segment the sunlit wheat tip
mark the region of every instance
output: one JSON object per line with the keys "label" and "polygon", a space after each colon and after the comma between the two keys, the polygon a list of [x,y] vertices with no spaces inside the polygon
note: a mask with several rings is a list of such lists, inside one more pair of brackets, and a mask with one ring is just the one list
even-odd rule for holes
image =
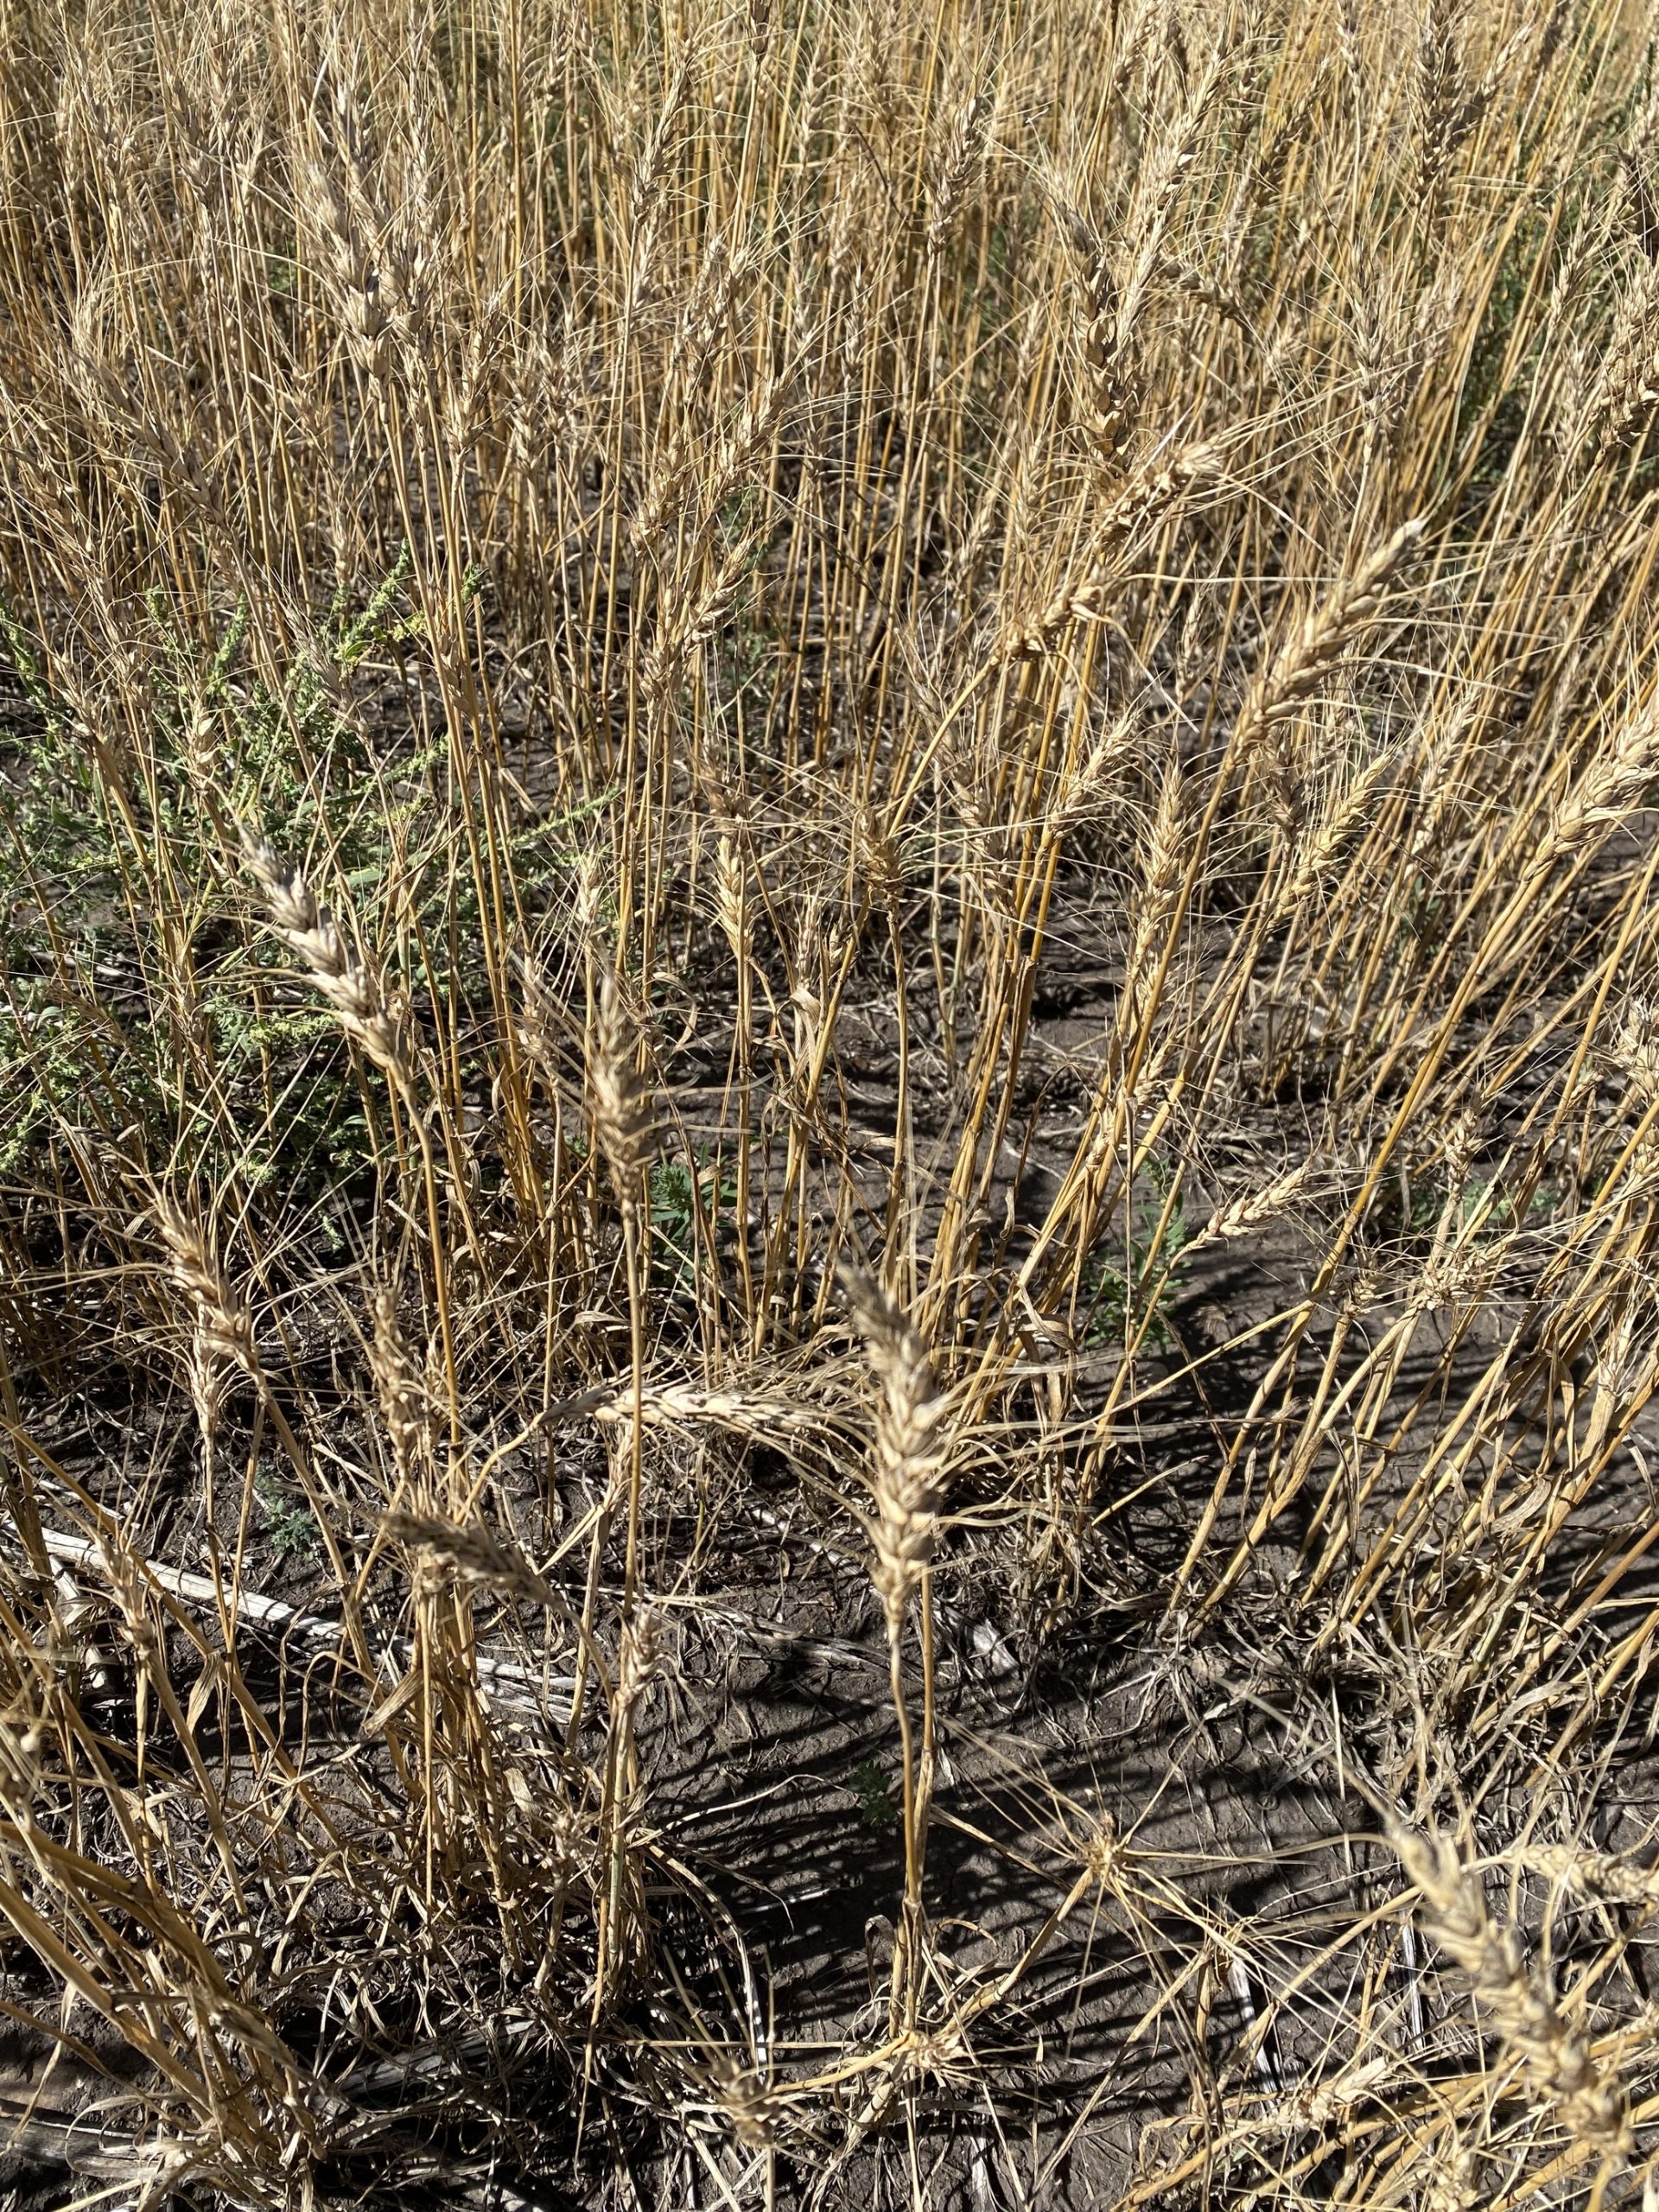
{"label": "sunlit wheat tip", "polygon": [[639,1071],[638,1034],[615,977],[608,973],[604,977],[588,1060],[588,1089],[597,1141],[620,1188],[630,1193],[654,1153],[657,1141],[653,1101],[648,1080]]}
{"label": "sunlit wheat tip", "polygon": [[263,890],[272,930],[308,969],[312,982],[335,1014],[343,1031],[375,1065],[405,1089],[413,1084],[414,1069],[404,1008],[388,992],[375,966],[353,951],[331,913],[319,903],[302,872],[285,864],[268,841],[250,835],[244,842],[245,860]]}
{"label": "sunlit wheat tip", "polygon": [[1389,1837],[1408,1875],[1420,1892],[1424,1924],[1464,1977],[1471,1993],[1524,2065],[1537,2090],[1550,2100],[1568,2129],[1604,2151],[1617,2151],[1628,2140],[1628,2124],[1618,2085],[1601,2073],[1582,2037],[1566,2021],[1551,1993],[1527,1966],[1518,1931],[1492,1921],[1478,1874],[1465,1866],[1455,1847],[1446,1838],[1395,1828]]}
{"label": "sunlit wheat tip", "polygon": [[171,1259],[173,1278],[193,1304],[200,1349],[207,1357],[226,1360],[251,1375],[257,1368],[252,1322],[247,1302],[232,1283],[207,1230],[172,1198],[163,1196],[156,1199],[153,1211]]}
{"label": "sunlit wheat tip", "polygon": [[899,1631],[908,1600],[936,1548],[949,1440],[947,1395],[940,1386],[927,1344],[913,1323],[872,1277],[848,1266],[841,1278],[883,1395],[877,1417],[872,1480],[877,1513],[869,1532],[875,1559],[872,1579],[887,1610],[890,1635]]}

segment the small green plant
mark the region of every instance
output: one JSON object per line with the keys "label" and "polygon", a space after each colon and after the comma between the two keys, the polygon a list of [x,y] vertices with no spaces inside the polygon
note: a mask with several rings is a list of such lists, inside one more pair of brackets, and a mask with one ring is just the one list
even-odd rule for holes
{"label": "small green plant", "polygon": [[[1478,1223],[1474,1243],[1482,1249],[1511,1230],[1539,1227],[1550,1217],[1558,1202],[1557,1194],[1547,1186],[1534,1190],[1522,1207],[1510,1193],[1496,1191],[1492,1180],[1469,1179],[1459,1193],[1448,1234],[1460,1243]],[[1447,1206],[1448,1192],[1443,1181],[1436,1180],[1427,1188],[1414,1192],[1404,1238],[1409,1249],[1427,1253],[1432,1247]]]}
{"label": "small green plant", "polygon": [[898,1822],[900,1809],[892,1796],[890,1780],[878,1763],[873,1760],[862,1763],[849,1773],[846,1785],[855,1797],[857,1817],[862,1827],[877,1833],[891,1830]]}
{"label": "small green plant", "polygon": [[1192,1237],[1184,1204],[1179,1198],[1165,1219],[1172,1173],[1162,1162],[1153,1161],[1136,1181],[1127,1249],[1114,1237],[1103,1242],[1085,1267],[1082,1278],[1086,1314],[1084,1341],[1092,1345],[1122,1342],[1145,1319],[1144,1344],[1160,1351],[1173,1350],[1175,1340],[1164,1311],[1183,1297],[1188,1286],[1176,1262]]}
{"label": "small green plant", "polygon": [[[76,1143],[117,1113],[157,1152],[181,1144],[221,1178],[281,1187],[310,1205],[373,1160],[374,1146],[352,1071],[327,1014],[283,1003],[281,950],[241,917],[237,869],[226,848],[231,823],[251,817],[271,825],[286,849],[303,853],[325,826],[341,874],[365,899],[389,878],[396,839],[420,850],[431,804],[423,780],[442,755],[435,745],[379,757],[335,708],[324,671],[301,654],[273,690],[245,667],[249,611],[238,605],[207,649],[182,632],[156,591],[145,595],[153,656],[143,774],[122,779],[45,681],[41,657],[17,616],[0,603],[0,655],[19,679],[24,707],[0,715],[0,1107],[4,1109],[0,1174],[29,1181],[44,1173],[53,1140],[67,1132]],[[403,554],[357,615],[338,594],[321,627],[324,658],[340,677],[401,630],[392,611],[410,571]],[[162,883],[193,887],[188,902],[168,927]]]}
{"label": "small green plant", "polygon": [[321,1536],[315,1519],[308,1506],[289,1494],[270,1478],[262,1473],[255,1478],[255,1497],[259,1506],[263,1529],[280,1560],[318,1561],[322,1553]]}
{"label": "small green plant", "polygon": [[[712,1170],[696,1173],[683,1160],[658,1160],[650,1172],[650,1194],[653,1255],[652,1274],[658,1289],[671,1291],[689,1289],[695,1281],[696,1264],[696,1217],[714,1218],[721,1206],[734,1204],[737,1193],[734,1179],[717,1177]],[[698,1170],[706,1170],[706,1154],[698,1154]]]}

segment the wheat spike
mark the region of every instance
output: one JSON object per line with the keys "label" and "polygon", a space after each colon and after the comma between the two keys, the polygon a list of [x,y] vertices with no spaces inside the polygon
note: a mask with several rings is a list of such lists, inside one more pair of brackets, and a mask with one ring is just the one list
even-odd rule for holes
{"label": "wheat spike", "polygon": [[1615,828],[1647,803],[1659,766],[1659,697],[1624,716],[1611,741],[1598,753],[1551,817],[1533,864],[1539,874],[1590,842],[1598,832]]}
{"label": "wheat spike", "polygon": [[208,1230],[172,1198],[162,1197],[155,1201],[154,1214],[171,1257],[173,1278],[188,1297],[194,1311],[198,1346],[209,1361],[227,1361],[251,1376],[258,1367],[251,1313],[247,1302],[229,1280]]}
{"label": "wheat spike", "polygon": [[843,1284],[883,1394],[877,1418],[873,1477],[876,1516],[869,1529],[875,1560],[871,1580],[886,1608],[889,1637],[897,1639],[909,1600],[936,1548],[948,1445],[948,1402],[938,1379],[926,1343],[912,1320],[871,1277],[850,1267],[842,1272]]}
{"label": "wheat spike", "polygon": [[368,1356],[384,1422],[399,1476],[407,1478],[412,1471],[430,1462],[437,1430],[431,1396],[415,1370],[398,1321],[396,1299],[391,1289],[382,1287],[372,1300],[374,1327]]}
{"label": "wheat spike", "polygon": [[944,251],[983,155],[991,103],[984,92],[976,91],[958,106],[952,118],[936,175],[925,234],[926,252],[935,259]]}
{"label": "wheat spike", "polygon": [[1301,1192],[1319,1164],[1316,1156],[1311,1156],[1255,1191],[1245,1192],[1216,1209],[1186,1248],[1190,1252],[1200,1244],[1232,1240],[1280,1217]]}
{"label": "wheat spike", "polygon": [[1526,1853],[1526,1863],[1578,1896],[1589,1900],[1614,1904],[1635,1910],[1645,1916],[1659,1910],[1659,1869],[1637,1866],[1627,1859],[1605,1853],[1550,1845]]}
{"label": "wheat spike", "polygon": [[602,982],[600,1007],[587,1068],[589,1098],[597,1140],[620,1190],[631,1194],[656,1150],[655,1118],[650,1085],[637,1066],[637,1037],[615,976],[607,971]]}
{"label": "wheat spike", "polygon": [[397,1510],[382,1516],[381,1531],[388,1540],[416,1554],[425,1578],[435,1585],[446,1580],[499,1589],[512,1595],[536,1600],[546,1598],[548,1587],[516,1546],[501,1539],[480,1522],[461,1523],[440,1515]]}
{"label": "wheat spike", "polygon": [[301,871],[287,866],[268,842],[250,835],[244,845],[245,861],[264,891],[272,930],[303,964],[348,1036],[372,1063],[404,1090],[413,1088],[414,1067],[403,1008],[389,995],[376,967],[353,950],[332,914],[320,905]]}
{"label": "wheat spike", "polygon": [[1628,2123],[1618,2084],[1604,2077],[1584,2042],[1562,2016],[1552,1995],[1527,1967],[1519,1935],[1513,1927],[1493,1923],[1479,1881],[1446,1837],[1395,1829],[1390,1839],[1406,1872],[1420,1892],[1425,1924],[1453,1961],[1472,1993],[1524,2064],[1535,2088],[1552,2101],[1567,2127],[1604,2153],[1621,2151],[1628,2139]]}
{"label": "wheat spike", "polygon": [[1394,574],[1422,538],[1427,523],[1420,517],[1404,524],[1309,613],[1300,628],[1248,694],[1236,727],[1235,744],[1242,751],[1259,743],[1280,723],[1297,712],[1375,618]]}

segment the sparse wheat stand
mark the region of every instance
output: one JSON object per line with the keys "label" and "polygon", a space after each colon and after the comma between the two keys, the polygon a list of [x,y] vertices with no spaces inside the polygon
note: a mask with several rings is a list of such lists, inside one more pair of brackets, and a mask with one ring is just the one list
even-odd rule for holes
{"label": "sparse wheat stand", "polygon": [[5,0],[0,60],[0,2203],[130,2212],[1308,2212],[1633,2211],[1659,2194],[1655,1995],[1659,837],[1659,116],[1647,8],[1495,0]]}

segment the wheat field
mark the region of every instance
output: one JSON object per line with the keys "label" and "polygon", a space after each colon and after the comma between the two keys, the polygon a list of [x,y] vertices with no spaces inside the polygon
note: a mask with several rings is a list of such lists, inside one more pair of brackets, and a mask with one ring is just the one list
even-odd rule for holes
{"label": "wheat field", "polygon": [[8,2206],[627,2212],[1171,2212],[1659,2204],[1659,21],[1620,0],[0,0],[0,2192]]}

